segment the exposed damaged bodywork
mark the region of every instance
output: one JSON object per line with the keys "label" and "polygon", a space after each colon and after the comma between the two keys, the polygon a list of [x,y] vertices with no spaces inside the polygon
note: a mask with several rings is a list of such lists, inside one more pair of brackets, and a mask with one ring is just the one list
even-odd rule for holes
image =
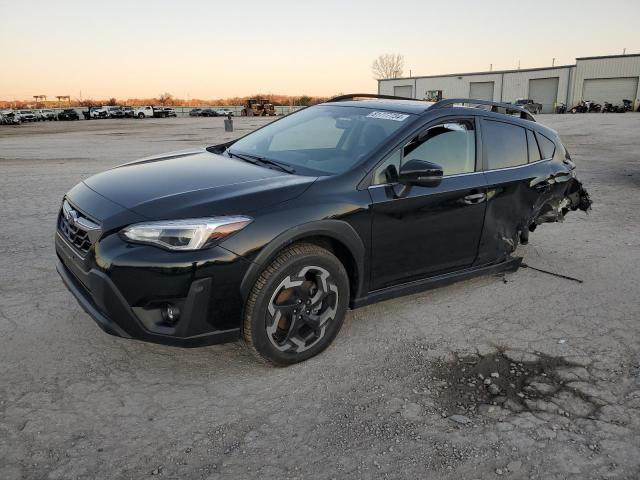
{"label": "exposed damaged bodywork", "polygon": [[589,195],[576,175],[574,164],[564,149],[559,149],[558,155],[548,161],[542,161],[508,173],[487,171],[485,174],[489,183],[487,194],[487,207],[482,238],[479,247],[478,260],[479,264],[506,257],[513,253],[519,244],[527,244],[530,233],[543,223],[562,222],[567,212],[579,210],[586,212],[591,208],[592,202]]}

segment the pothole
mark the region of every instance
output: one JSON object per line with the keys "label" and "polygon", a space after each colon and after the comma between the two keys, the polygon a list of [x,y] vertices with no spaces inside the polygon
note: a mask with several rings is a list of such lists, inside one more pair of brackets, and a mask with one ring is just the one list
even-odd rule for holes
{"label": "pothole", "polygon": [[452,361],[437,363],[433,374],[441,387],[438,402],[441,408],[451,414],[472,415],[476,413],[481,405],[496,405],[516,412],[525,411],[541,411],[568,416],[589,417],[598,406],[583,390],[571,385],[589,385],[590,375],[584,367],[570,362],[560,357],[554,357],[541,354],[510,354],[500,351],[486,356],[471,356],[459,357]]}

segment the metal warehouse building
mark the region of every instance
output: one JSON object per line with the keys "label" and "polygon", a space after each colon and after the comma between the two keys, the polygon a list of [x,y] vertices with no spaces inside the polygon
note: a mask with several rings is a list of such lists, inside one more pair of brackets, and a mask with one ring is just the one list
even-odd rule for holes
{"label": "metal warehouse building", "polygon": [[630,54],[576,58],[576,65],[569,65],[541,68],[465,73],[378,80],[378,93],[422,99],[435,97],[436,92],[441,91],[442,98],[472,98],[508,102],[527,98],[543,105],[543,113],[553,112],[556,104],[563,103],[570,107],[582,100],[591,100],[601,104],[606,101],[616,104],[621,104],[623,99],[635,101],[640,97],[639,85],[640,71],[640,54]]}

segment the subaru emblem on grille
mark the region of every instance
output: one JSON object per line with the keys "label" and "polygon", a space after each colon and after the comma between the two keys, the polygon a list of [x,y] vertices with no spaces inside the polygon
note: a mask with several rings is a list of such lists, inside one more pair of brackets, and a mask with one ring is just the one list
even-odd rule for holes
{"label": "subaru emblem on grille", "polygon": [[72,209],[68,212],[68,216],[67,219],[69,223],[71,226],[75,226],[78,219],[78,216],[76,211]]}
{"label": "subaru emblem on grille", "polygon": [[64,218],[68,221],[71,226],[75,226],[78,220],[78,215],[77,211],[72,208],[66,200],[63,203],[63,207],[62,209]]}

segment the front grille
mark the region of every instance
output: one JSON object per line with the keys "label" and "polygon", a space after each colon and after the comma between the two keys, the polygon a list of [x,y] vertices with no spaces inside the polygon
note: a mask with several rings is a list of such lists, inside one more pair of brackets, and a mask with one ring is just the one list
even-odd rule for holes
{"label": "front grille", "polygon": [[87,254],[91,246],[91,242],[88,236],[88,232],[77,225],[73,226],[66,220],[62,214],[60,214],[58,227],[63,236],[74,246],[79,250]]}
{"label": "front grille", "polygon": [[79,251],[86,254],[92,245],[97,239],[100,233],[100,229],[99,225],[88,219],[76,210],[72,208],[70,204],[65,200],[58,218],[58,229],[61,234],[65,238]]}

